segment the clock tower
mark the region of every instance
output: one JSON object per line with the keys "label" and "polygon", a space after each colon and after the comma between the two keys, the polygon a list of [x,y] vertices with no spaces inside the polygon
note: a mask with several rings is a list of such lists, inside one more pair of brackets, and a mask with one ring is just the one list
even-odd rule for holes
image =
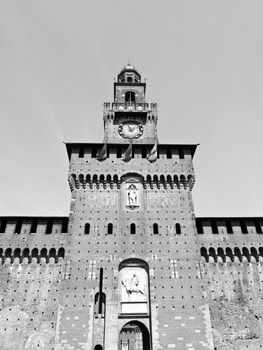
{"label": "clock tower", "polygon": [[66,143],[70,162],[69,182],[72,193],[67,240],[66,267],[56,333],[56,350],[147,350],[186,349],[190,350],[213,349],[208,303],[202,290],[201,281],[197,232],[191,192],[194,184],[193,158],[197,145],[181,144],[159,144],[157,140],[157,104],[147,104],[145,99],[146,83],[141,81],[141,76],[135,68],[129,64],[121,70],[114,85],[114,103],[104,103],[104,143]]}
{"label": "clock tower", "polygon": [[154,144],[156,140],[157,124],[157,106],[154,102],[150,104],[146,102],[146,83],[141,81],[141,76],[137,71],[133,65],[127,64],[117,76],[117,82],[114,83],[114,103],[104,103],[104,124],[105,142],[110,143],[127,143]]}

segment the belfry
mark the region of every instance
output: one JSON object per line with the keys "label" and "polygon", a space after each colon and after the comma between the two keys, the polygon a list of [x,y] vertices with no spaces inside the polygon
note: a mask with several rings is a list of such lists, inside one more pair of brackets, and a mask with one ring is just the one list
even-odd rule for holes
{"label": "belfry", "polygon": [[0,217],[0,350],[7,350],[196,350],[260,350],[263,346],[262,306],[263,294],[263,217],[195,217],[192,196],[192,191],[195,180],[193,160],[197,144],[159,144],[157,128],[158,116],[156,103],[146,103],[146,84],[134,66],[128,64],[121,70],[114,85],[113,103],[104,103],[103,117],[104,129],[103,141],[99,143],[66,143],[69,162],[69,172],[68,176],[71,193],[70,213],[68,217]]}

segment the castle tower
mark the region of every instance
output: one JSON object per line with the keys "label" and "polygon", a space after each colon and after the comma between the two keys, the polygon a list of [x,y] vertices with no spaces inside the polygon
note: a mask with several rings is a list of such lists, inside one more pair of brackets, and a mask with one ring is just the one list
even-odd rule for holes
{"label": "castle tower", "polygon": [[208,305],[200,284],[199,254],[191,190],[194,183],[194,174],[192,161],[197,145],[157,144],[157,105],[146,103],[146,83],[141,81],[141,76],[135,68],[129,64],[119,74],[114,85],[114,103],[104,103],[104,143],[96,144],[67,143],[67,149],[70,161],[69,181],[72,192],[71,207],[69,219],[66,255],[66,272],[63,284],[57,323],[56,350],[77,349],[114,350],[213,349]]}

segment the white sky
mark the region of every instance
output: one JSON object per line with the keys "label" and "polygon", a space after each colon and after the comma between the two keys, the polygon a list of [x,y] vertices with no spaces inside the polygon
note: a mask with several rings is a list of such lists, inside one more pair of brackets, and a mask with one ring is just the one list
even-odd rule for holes
{"label": "white sky", "polygon": [[102,103],[113,99],[113,79],[129,59],[147,80],[147,102],[157,102],[159,106],[159,142],[164,143],[200,143],[194,161],[196,176],[196,183],[193,192],[196,216],[263,216],[263,162],[262,158],[263,142],[263,1],[222,0],[218,1],[188,0],[155,1],[137,0],[130,1],[120,0],[91,1],[85,0],[0,0],[0,146],[1,152],[0,175],[0,215],[68,215],[70,193],[67,181],[68,162],[63,141],[74,142],[101,142],[103,138]]}

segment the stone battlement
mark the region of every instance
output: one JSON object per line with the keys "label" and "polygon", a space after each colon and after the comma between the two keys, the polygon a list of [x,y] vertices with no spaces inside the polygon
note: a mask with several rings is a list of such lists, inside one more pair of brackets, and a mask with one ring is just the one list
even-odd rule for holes
{"label": "stone battlement", "polygon": [[[263,234],[263,217],[210,217],[212,218],[206,217],[197,217],[196,220],[197,231],[199,235],[206,234],[213,235],[214,238],[218,234],[230,234],[228,235],[237,234]],[[241,236],[238,236],[239,241]],[[211,240],[212,237],[208,238]]]}
{"label": "stone battlement", "polygon": [[21,235],[29,234],[33,235],[36,234],[40,235],[57,234],[66,234],[68,230],[68,217],[30,217],[8,216],[0,217],[0,240],[1,238],[1,234],[5,234],[10,235],[10,234]]}
{"label": "stone battlement", "polygon": [[[189,145],[163,144],[159,144],[157,158],[160,159],[175,159],[173,160],[185,159],[189,157],[193,159],[197,145]],[[84,159],[96,158],[97,153],[100,151],[104,144],[102,143],[68,143],[66,144],[69,160],[75,160],[79,158],[86,158]],[[127,139],[126,144],[108,144],[108,150],[107,148],[108,157],[115,158],[121,158],[123,153],[127,149],[127,145],[130,143]],[[142,144],[138,144],[133,146],[133,158],[140,158],[145,159],[149,153],[153,145]]]}

